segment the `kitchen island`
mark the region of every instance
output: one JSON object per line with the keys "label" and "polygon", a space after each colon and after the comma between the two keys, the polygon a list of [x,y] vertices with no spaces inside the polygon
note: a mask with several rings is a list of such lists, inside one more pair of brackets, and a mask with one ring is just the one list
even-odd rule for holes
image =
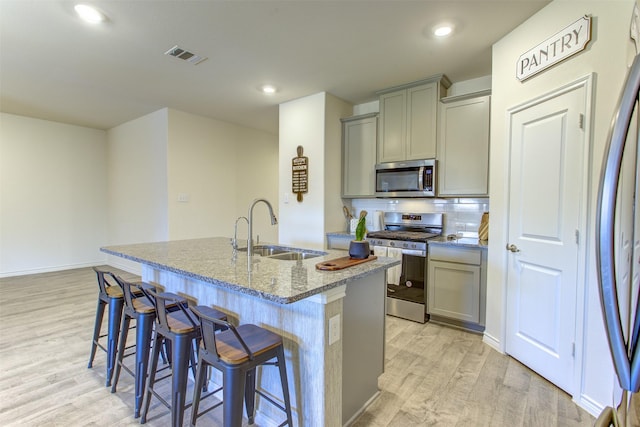
{"label": "kitchen island", "polygon": [[[103,252],[142,263],[142,280],[158,283],[168,291],[184,295],[193,303],[213,306],[223,311],[237,324],[252,323],[283,335],[294,423],[300,426],[343,426],[357,416],[379,393],[376,379],[383,373],[384,357],[385,269],[398,264],[399,260],[382,257],[338,271],[319,271],[314,267],[318,263],[346,256],[346,252],[331,250],[319,253],[308,252],[311,258],[286,260],[255,254],[249,259],[245,250],[233,251],[228,238],[199,239],[102,247]],[[283,401],[277,370],[266,367],[258,375],[258,387],[278,401]],[[258,399],[256,420],[261,425],[277,425],[282,415],[269,404]]]}

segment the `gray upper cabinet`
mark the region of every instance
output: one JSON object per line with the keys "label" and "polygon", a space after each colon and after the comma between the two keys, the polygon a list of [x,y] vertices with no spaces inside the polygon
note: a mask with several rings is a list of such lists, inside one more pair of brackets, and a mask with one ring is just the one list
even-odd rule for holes
{"label": "gray upper cabinet", "polygon": [[378,92],[380,107],[380,117],[378,133],[378,163],[436,158],[438,111],[438,106],[440,98],[445,95],[447,90],[451,83],[444,75],[438,75],[428,79],[384,90]]}
{"label": "gray upper cabinet", "polygon": [[342,119],[342,197],[346,198],[369,197],[374,197],[375,189],[375,172],[377,131],[378,113],[371,113]]}
{"label": "gray upper cabinet", "polygon": [[444,98],[441,103],[438,145],[438,196],[484,196],[488,195],[490,96],[487,91],[479,93],[455,97]]}

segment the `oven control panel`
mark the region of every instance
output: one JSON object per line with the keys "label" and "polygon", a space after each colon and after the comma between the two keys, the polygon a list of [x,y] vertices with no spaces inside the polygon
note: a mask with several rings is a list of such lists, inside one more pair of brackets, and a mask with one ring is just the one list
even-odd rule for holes
{"label": "oven control panel", "polygon": [[367,239],[370,241],[370,245],[375,246],[383,246],[404,249],[418,250],[425,251],[427,246],[426,242],[418,242],[397,240],[379,239],[374,238],[372,239]]}

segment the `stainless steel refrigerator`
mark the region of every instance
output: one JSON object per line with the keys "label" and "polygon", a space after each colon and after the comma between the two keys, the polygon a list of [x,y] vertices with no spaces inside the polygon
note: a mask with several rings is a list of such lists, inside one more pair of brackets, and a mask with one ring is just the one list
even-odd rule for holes
{"label": "stainless steel refrigerator", "polygon": [[596,229],[596,252],[601,306],[610,349],[621,392],[616,394],[618,406],[606,408],[597,419],[595,426],[640,426],[640,397],[638,393],[640,386],[640,311],[638,302],[640,290],[640,212],[638,200],[640,196],[639,162],[638,97],[640,86],[640,54],[635,58],[628,74],[613,117],[603,161],[603,166],[599,187]]}

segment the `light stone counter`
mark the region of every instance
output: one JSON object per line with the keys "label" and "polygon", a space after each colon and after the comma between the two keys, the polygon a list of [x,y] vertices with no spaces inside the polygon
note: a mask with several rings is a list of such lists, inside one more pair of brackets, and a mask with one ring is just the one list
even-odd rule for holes
{"label": "light stone counter", "polygon": [[299,261],[286,261],[253,255],[251,271],[249,271],[246,251],[239,251],[234,259],[229,238],[217,237],[209,238],[103,247],[101,251],[163,270],[172,272],[246,294],[255,296],[283,304],[291,303],[323,292],[398,264],[399,260],[383,257],[342,270],[330,272],[316,270],[315,265],[321,262],[346,256],[342,251],[328,250],[326,255]]}
{"label": "light stone counter", "polygon": [[484,249],[488,248],[488,240],[479,240],[478,238],[474,237],[449,238],[448,236],[440,236],[440,237],[429,239],[428,242],[429,245],[445,245],[463,247],[467,247]]}
{"label": "light stone counter", "polygon": [[[298,261],[276,260],[254,254],[250,265],[246,252],[240,250],[234,258],[228,237],[101,247],[103,252],[142,263],[142,280],[156,282],[169,291],[185,295],[194,303],[213,306],[224,311],[235,324],[253,323],[283,335],[294,422],[297,426],[340,427],[354,419],[379,393],[377,382],[384,369],[384,335],[386,282],[384,270],[400,263],[398,259],[380,258],[334,272],[315,270],[316,263],[346,256],[344,251],[328,250],[326,255]],[[277,401],[283,402],[277,369],[266,367],[257,375],[258,387]],[[265,426],[278,425],[283,415],[262,399],[257,400],[256,423]]]}

